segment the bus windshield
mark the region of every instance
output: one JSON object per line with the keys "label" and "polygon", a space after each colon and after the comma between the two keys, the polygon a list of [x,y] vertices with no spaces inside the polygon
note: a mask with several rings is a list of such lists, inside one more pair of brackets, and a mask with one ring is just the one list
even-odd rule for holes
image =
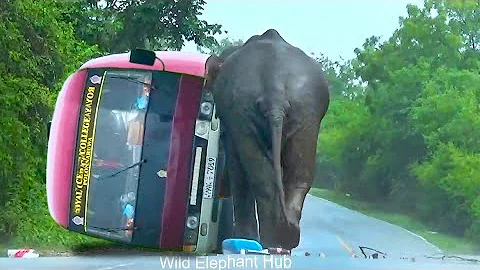
{"label": "bus windshield", "polygon": [[[136,203],[137,191],[141,160],[143,140],[144,124],[151,86],[152,73],[148,71],[116,70],[109,70],[97,75],[102,77],[98,96],[95,121],[93,123],[93,137],[91,163],[85,209],[85,227],[87,232],[112,239],[131,241]],[[96,77],[89,74],[91,83]]]}

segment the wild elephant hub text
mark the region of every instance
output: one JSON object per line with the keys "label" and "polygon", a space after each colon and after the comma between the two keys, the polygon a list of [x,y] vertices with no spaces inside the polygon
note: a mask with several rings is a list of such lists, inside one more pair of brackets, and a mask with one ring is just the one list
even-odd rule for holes
{"label": "wild elephant hub text", "polygon": [[216,269],[220,270],[233,269],[289,269],[292,267],[292,259],[288,256],[278,256],[266,255],[250,257],[242,256],[235,256],[227,255],[226,257],[210,256],[198,256],[194,258],[184,257],[172,257],[166,256],[160,258],[160,263],[161,269]]}

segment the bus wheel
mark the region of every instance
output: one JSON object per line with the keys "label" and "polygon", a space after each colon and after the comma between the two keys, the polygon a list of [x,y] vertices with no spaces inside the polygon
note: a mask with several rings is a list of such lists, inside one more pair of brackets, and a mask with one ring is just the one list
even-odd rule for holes
{"label": "bus wheel", "polygon": [[233,201],[231,197],[226,198],[220,198],[221,206],[221,210],[219,222],[217,241],[217,248],[216,253],[221,254],[222,252],[222,244],[223,240],[233,237],[233,218],[234,220],[233,211]]}

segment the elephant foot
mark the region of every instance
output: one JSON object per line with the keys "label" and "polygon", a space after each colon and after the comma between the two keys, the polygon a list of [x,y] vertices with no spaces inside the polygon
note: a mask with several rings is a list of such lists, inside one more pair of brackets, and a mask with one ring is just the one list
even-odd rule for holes
{"label": "elephant foot", "polygon": [[281,246],[282,248],[290,250],[297,247],[299,245],[300,239],[300,228],[298,224],[291,224],[291,223],[285,226],[287,227],[284,229],[284,233],[280,233],[279,236],[281,240]]}
{"label": "elephant foot", "polygon": [[300,239],[300,230],[299,226],[291,223],[287,223],[282,225],[278,224],[274,229],[273,227],[271,231],[264,232],[261,236],[262,246],[269,248],[279,248],[287,250],[291,250],[299,245]]}

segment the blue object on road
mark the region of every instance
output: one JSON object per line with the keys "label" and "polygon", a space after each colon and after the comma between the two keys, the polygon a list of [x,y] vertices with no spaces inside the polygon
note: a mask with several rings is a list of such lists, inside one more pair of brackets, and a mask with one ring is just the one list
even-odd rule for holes
{"label": "blue object on road", "polygon": [[263,249],[262,245],[258,242],[254,240],[243,239],[237,238],[229,238],[231,239],[227,239],[223,240],[222,245],[222,253],[225,254],[241,254],[242,250],[247,251],[262,251]]}

